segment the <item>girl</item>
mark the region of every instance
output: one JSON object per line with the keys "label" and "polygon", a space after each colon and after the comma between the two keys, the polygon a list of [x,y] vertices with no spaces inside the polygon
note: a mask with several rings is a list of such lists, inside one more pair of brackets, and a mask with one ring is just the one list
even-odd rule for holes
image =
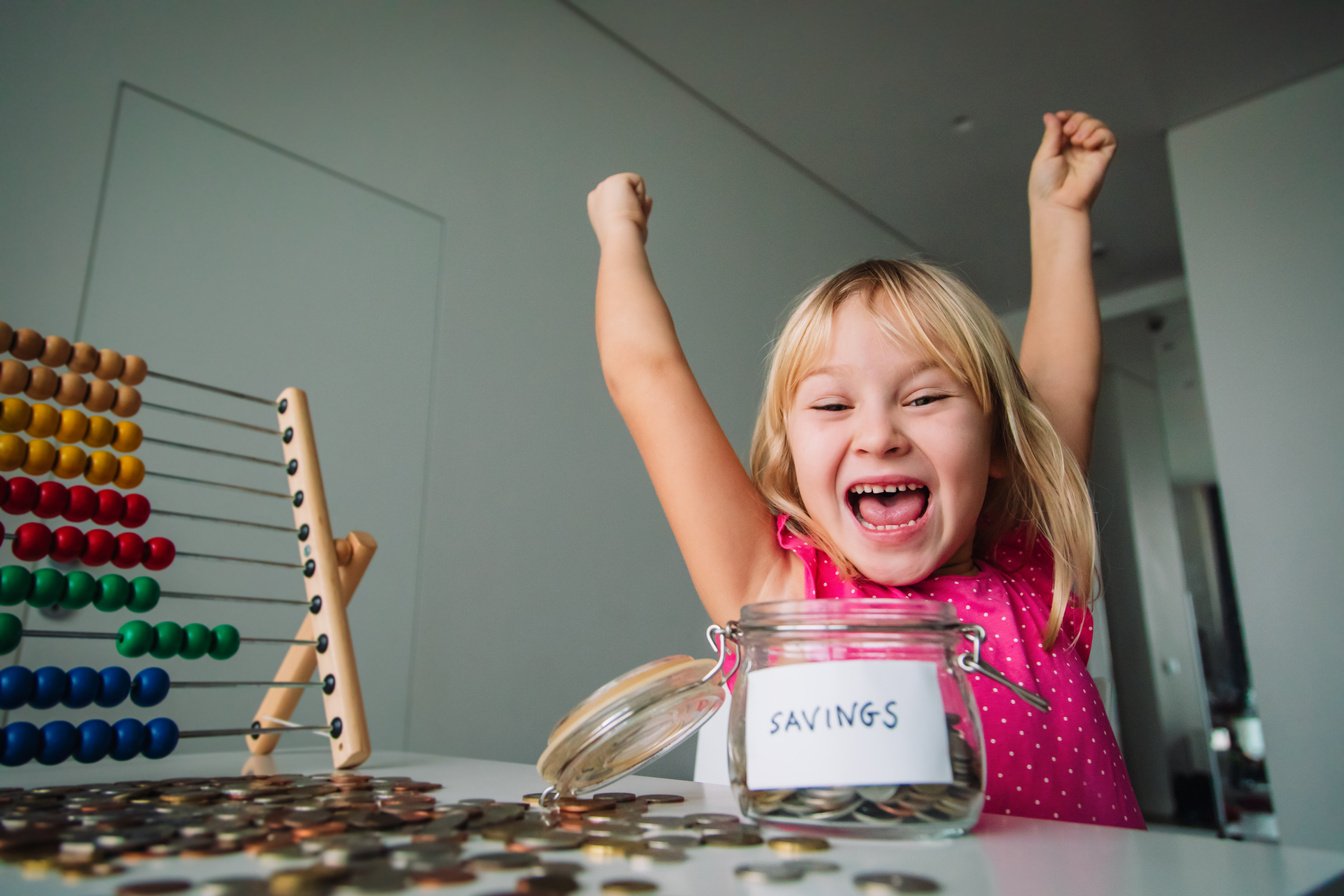
{"label": "girl", "polygon": [[1086,664],[1091,641],[1090,614],[1074,595],[1089,596],[1095,535],[1084,475],[1099,377],[1100,327],[1091,274],[1090,210],[1116,145],[1109,128],[1083,112],[1045,114],[1045,132],[1029,173],[1033,284],[1020,368],[991,311],[964,285],[943,270],[916,262],[869,261],[840,272],[803,297],[775,344],[746,474],[698,387],[653,278],[644,246],[652,201],[637,174],[614,174],[590,193],[587,208],[601,250],[596,297],[597,338],[606,385],[636,442],[699,595],[713,620],[723,625],[751,601],[866,596],[922,598],[953,603],[962,622],[983,624],[988,634],[982,655],[1000,671],[1053,704],[1042,713],[984,676],[970,676],[986,736],[988,812],[1138,827],[1144,826],[1122,760]]}

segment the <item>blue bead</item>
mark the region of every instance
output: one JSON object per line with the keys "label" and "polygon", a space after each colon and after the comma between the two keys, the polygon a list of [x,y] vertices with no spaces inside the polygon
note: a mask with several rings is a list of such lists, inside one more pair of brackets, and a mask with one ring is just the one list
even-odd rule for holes
{"label": "blue bead", "polygon": [[84,666],[71,668],[68,672],[68,683],[66,693],[61,702],[67,707],[77,709],[86,707],[93,703],[98,694],[101,682],[98,673],[90,667]]}
{"label": "blue bead", "polygon": [[168,673],[160,667],[147,667],[136,674],[131,687],[131,700],[137,705],[143,707],[150,707],[158,705],[166,696],[170,687],[170,679]]}
{"label": "blue bead", "polygon": [[0,710],[8,711],[26,705],[31,697],[35,684],[35,677],[31,669],[18,665],[12,665],[0,670]]}
{"label": "blue bead", "polygon": [[150,720],[146,726],[148,734],[147,742],[143,750],[143,754],[146,758],[153,759],[163,758],[171,753],[177,745],[179,737],[179,727],[170,719],[161,717]]}
{"label": "blue bead", "polygon": [[112,726],[106,721],[99,719],[91,719],[78,725],[78,743],[75,748],[74,757],[80,763],[91,763],[100,761],[107,757],[112,747],[114,738]]}
{"label": "blue bead", "polygon": [[53,707],[59,703],[65,695],[68,684],[68,677],[64,669],[54,666],[44,666],[35,670],[35,687],[29,702],[32,707],[40,709],[47,709]]}
{"label": "blue bead", "polygon": [[101,682],[95,701],[99,707],[109,708],[117,706],[126,700],[131,688],[131,677],[127,670],[121,667],[110,666],[100,670],[99,675]]}
{"label": "blue bead", "polygon": [[36,760],[45,765],[56,765],[64,762],[71,757],[78,742],[78,736],[74,724],[64,720],[56,720],[41,726],[41,744]]}
{"label": "blue bead", "polygon": [[113,726],[113,745],[110,753],[110,757],[121,762],[139,756],[145,744],[145,725],[136,719],[127,718],[117,721]]}
{"label": "blue bead", "polygon": [[3,733],[3,752],[0,756],[0,762],[7,766],[19,766],[31,761],[37,754],[41,745],[41,736],[37,727],[29,722],[19,721],[0,728]]}

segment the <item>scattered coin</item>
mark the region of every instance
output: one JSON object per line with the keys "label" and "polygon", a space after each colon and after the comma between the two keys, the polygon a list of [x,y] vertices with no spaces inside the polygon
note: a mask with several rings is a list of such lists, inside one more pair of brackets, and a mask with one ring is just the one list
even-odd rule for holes
{"label": "scattered coin", "polygon": [[855,887],[861,892],[867,894],[923,894],[941,892],[941,886],[935,881],[927,877],[893,872],[867,872],[856,875],[853,879]]}
{"label": "scattered coin", "polygon": [[774,851],[786,854],[795,854],[825,851],[830,848],[830,842],[820,837],[798,836],[778,836],[767,839],[767,845]]}
{"label": "scattered coin", "polygon": [[601,884],[600,892],[606,894],[631,894],[650,893],[658,891],[658,885],[651,881],[640,879],[629,878],[625,879],[616,879],[605,881]]}
{"label": "scattered coin", "polygon": [[186,892],[192,888],[193,884],[190,880],[182,879],[158,879],[154,880],[145,880],[125,883],[117,888],[116,892],[117,896],[158,896],[158,894],[168,894]]}
{"label": "scattered coin", "polygon": [[779,883],[800,880],[804,877],[805,873],[803,869],[783,863],[773,864],[755,863],[741,865],[736,868],[734,872],[737,877],[750,882],[761,883]]}

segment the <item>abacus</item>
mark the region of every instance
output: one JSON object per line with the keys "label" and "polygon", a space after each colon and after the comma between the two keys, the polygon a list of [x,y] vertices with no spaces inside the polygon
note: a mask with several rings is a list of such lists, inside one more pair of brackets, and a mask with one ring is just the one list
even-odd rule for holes
{"label": "abacus", "polygon": [[[35,570],[17,563],[0,567],[0,606],[60,613],[91,607],[106,613],[150,614],[163,599],[302,605],[306,611],[293,639],[244,635],[232,624],[209,626],[132,618],[113,632],[61,631],[27,628],[15,613],[0,612],[0,656],[9,655],[32,637],[113,641],[116,654],[126,658],[227,660],[254,643],[289,644],[274,678],[267,681],[185,681],[154,665],[133,674],[121,665],[30,668],[17,664],[0,669],[0,710],[135,706],[154,707],[177,688],[266,687],[261,703],[248,727],[183,730],[170,718],[71,721],[11,722],[0,728],[0,763],[7,765],[166,757],[183,738],[243,735],[251,753],[270,753],[283,733],[304,729],[329,736],[334,767],[353,768],[368,758],[370,747],[346,608],[377,546],[371,536],[361,531],[333,540],[306,394],[288,387],[274,401],[150,370],[143,358],[0,323],[0,381],[0,395],[0,409],[0,510],[11,516],[36,516],[7,533],[0,517],[0,537],[23,563],[54,562]],[[89,572],[104,566],[159,574],[183,559],[292,568],[304,581],[304,598],[175,591],[164,587],[157,576]],[[180,550],[166,537],[143,538],[134,531],[153,516],[284,532],[298,540],[298,563]],[[137,488],[154,476],[187,484],[187,488],[225,488],[257,498],[282,499],[292,508],[293,526],[207,515],[198,510],[155,508]],[[278,436],[282,455],[279,460],[147,436],[131,418],[144,407]],[[134,452],[149,442],[165,448],[283,469],[287,488],[281,491],[152,470]],[[149,379],[274,408],[278,428],[143,400],[139,387]],[[288,720],[306,688],[322,691],[325,725],[297,725]],[[88,522],[123,529],[82,528]],[[89,484],[65,484],[80,477]]]}

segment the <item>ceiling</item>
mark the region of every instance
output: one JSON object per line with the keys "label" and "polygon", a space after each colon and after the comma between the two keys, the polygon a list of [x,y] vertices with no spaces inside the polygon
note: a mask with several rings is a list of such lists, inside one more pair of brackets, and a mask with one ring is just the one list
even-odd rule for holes
{"label": "ceiling", "polygon": [[1344,62],[1344,4],[1334,0],[1073,0],[675,0],[560,0],[565,5],[885,229],[963,273],[997,311],[1006,312],[1026,305],[1028,274],[1025,173],[1040,136],[1040,113],[1056,108],[1081,108],[1100,116],[1114,128],[1121,146],[1094,214],[1097,282],[1103,295],[1178,275],[1182,269],[1165,142],[1168,130]]}

